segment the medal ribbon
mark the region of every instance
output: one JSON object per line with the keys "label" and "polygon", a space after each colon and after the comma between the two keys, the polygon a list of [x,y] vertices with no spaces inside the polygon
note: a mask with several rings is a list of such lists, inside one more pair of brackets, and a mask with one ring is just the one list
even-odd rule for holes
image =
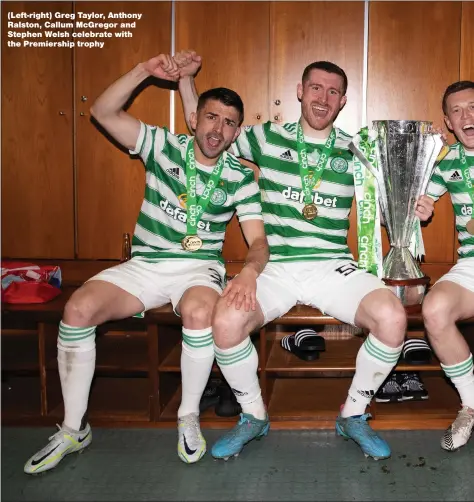
{"label": "medal ribbon", "polygon": [[[355,171],[363,174],[362,179],[360,184],[356,183],[357,214],[359,267],[364,269],[373,274],[380,277],[382,270],[382,261],[380,235],[375,234],[376,230],[380,234],[380,218],[378,208],[378,194],[376,190],[376,180],[372,172],[368,169],[354,155],[354,161]],[[374,168],[377,169],[377,161],[375,149],[375,141],[370,141],[369,136],[368,128],[364,127],[359,133],[359,141],[358,148]]]}
{"label": "medal ribbon", "polygon": [[186,204],[187,208],[187,236],[197,235],[197,226],[209,204],[212,195],[220,178],[227,155],[226,151],[221,155],[211,174],[201,197],[198,200],[196,191],[197,177],[197,172],[195,156],[193,147],[194,139],[190,139],[187,146],[186,155],[187,198]]}
{"label": "medal ribbon", "polygon": [[464,148],[461,144],[460,146],[460,160],[462,167],[461,169],[464,182],[466,186],[468,194],[469,194],[471,199],[474,207],[474,188],[473,181],[474,181],[471,177],[470,172],[470,168],[467,164],[467,161]]}
{"label": "medal ribbon", "polygon": [[299,164],[299,169],[304,196],[304,201],[306,205],[313,203],[312,191],[321,178],[326,164],[330,157],[336,140],[336,133],[334,127],[332,130],[322,150],[321,154],[315,167],[314,168],[314,174],[309,174],[309,169],[306,146],[303,131],[299,122],[297,128],[297,149]]}

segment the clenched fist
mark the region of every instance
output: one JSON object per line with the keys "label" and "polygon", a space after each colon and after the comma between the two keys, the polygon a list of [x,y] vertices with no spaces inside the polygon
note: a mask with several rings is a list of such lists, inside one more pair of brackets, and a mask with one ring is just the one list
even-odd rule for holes
{"label": "clenched fist", "polygon": [[179,70],[179,76],[180,78],[188,76],[195,76],[198,72],[201,67],[202,63],[201,56],[197,55],[195,51],[188,50],[184,50],[179,52],[173,57],[176,64]]}
{"label": "clenched fist", "polygon": [[144,69],[151,75],[164,80],[176,81],[179,80],[179,70],[177,65],[173,58],[169,55],[165,54],[161,54],[157,56],[150,59],[143,64]]}

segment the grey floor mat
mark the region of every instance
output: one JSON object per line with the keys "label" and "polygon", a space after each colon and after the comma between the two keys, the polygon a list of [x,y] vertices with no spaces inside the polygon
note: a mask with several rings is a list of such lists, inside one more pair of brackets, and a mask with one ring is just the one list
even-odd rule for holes
{"label": "grey floor mat", "polygon": [[[376,462],[365,458],[355,443],[336,437],[333,431],[272,431],[265,440],[250,443],[239,456],[226,462],[213,460],[209,453],[197,464],[185,465],[178,458],[176,452],[176,431],[159,429],[94,429],[93,443],[83,454],[73,454],[67,457],[52,471],[34,477],[23,474],[23,465],[29,456],[45,445],[53,430],[42,428],[2,428],[2,501],[11,501],[258,501],[352,501],[409,501],[474,501],[474,440],[458,452],[446,453],[439,447],[440,431],[386,431],[382,433],[392,446],[393,454],[391,459]],[[209,447],[222,431],[203,430]]]}

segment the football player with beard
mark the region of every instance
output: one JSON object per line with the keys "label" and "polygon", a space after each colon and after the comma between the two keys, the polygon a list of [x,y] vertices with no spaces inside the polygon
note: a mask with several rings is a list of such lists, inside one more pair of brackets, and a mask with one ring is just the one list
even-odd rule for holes
{"label": "football player with beard", "polygon": [[[213,446],[212,455],[217,458],[226,458],[239,453],[247,442],[268,433],[269,419],[262,400],[257,375],[257,355],[249,339],[249,333],[284,314],[297,304],[311,305],[344,322],[369,330],[369,334],[357,355],[356,370],[347,398],[336,421],[336,431],[341,437],[354,439],[367,457],[386,458],[391,455],[390,447],[368,424],[367,406],[378,389],[397,363],[403,346],[406,329],[406,313],[400,301],[379,278],[358,267],[347,245],[350,211],[354,195],[353,157],[349,147],[351,137],[333,124],[346,102],[348,81],[345,72],[333,62],[320,61],[308,64],[296,89],[297,97],[301,104],[301,116],[297,122],[280,124],[271,122],[245,127],[231,148],[234,154],[255,163],[259,170],[259,184],[262,194],[262,209],[270,251],[269,262],[257,280],[257,310],[247,311],[234,306],[229,294],[217,303],[213,325],[213,333],[216,346],[216,359],[244,412],[237,425]],[[197,98],[194,77],[201,67],[201,57],[193,51],[183,51],[173,56],[180,70],[179,86],[187,119],[196,106]],[[431,216],[434,202],[424,195],[417,202],[416,214],[423,222]],[[234,288],[231,281],[229,289],[238,293],[238,284]]]}
{"label": "football player with beard", "polygon": [[150,76],[175,81],[179,78],[178,66],[169,55],[161,54],[137,66],[109,86],[97,99],[91,109],[91,114],[112,137],[132,153],[140,156],[145,166],[146,185],[144,198],[134,231],[131,260],[103,271],[93,277],[74,293],[66,304],[58,335],[58,364],[65,409],[64,421],[47,445],[27,461],[23,471],[33,474],[54,468],[67,454],[81,450],[90,444],[92,436],[86,413],[96,356],[95,336],[96,326],[110,320],[126,318],[170,302],[182,319],[183,335],[181,363],[182,379],[182,401],[178,413],[178,455],[186,464],[198,461],[206,451],[206,442],[201,433],[199,421],[199,403],[212,369],[214,350],[211,322],[214,307],[225,287],[225,271],[222,249],[226,227],[236,212],[249,248],[245,265],[233,283],[246,297],[243,310],[256,309],[256,280],[268,260],[268,245],[264,231],[260,193],[252,170],[241,165],[238,159],[226,151],[239,134],[244,115],[243,103],[236,92],[223,88],[210,89],[200,96],[196,112],[190,118],[196,137],[171,134],[167,129],[148,125],[135,118],[123,109],[137,87]]}

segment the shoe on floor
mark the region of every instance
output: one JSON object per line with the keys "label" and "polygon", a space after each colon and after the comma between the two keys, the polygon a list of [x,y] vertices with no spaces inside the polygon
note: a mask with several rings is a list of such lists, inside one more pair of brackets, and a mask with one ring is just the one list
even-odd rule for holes
{"label": "shoe on floor", "polygon": [[206,442],[201,432],[200,428],[199,415],[196,413],[192,413],[178,418],[178,444],[177,449],[179,458],[185,463],[194,463],[201,459],[206,452]]}
{"label": "shoe on floor", "polygon": [[209,408],[215,407],[218,403],[220,398],[220,388],[223,383],[219,378],[210,378],[207,384],[200,401],[199,408],[200,413],[202,413]]}
{"label": "shoe on floor", "polygon": [[59,430],[54,435],[49,438],[49,442],[44,448],[39,451],[27,461],[24,467],[24,472],[28,474],[35,474],[49,470],[53,468],[67,455],[74,452],[83,450],[92,442],[92,432],[88,423],[83,430],[78,432],[73,432],[69,429],[65,427],[57,426]]}
{"label": "shoe on floor", "polygon": [[232,456],[238,456],[246,444],[255,439],[260,439],[268,434],[270,426],[268,415],[264,420],[259,420],[250,414],[242,413],[237,424],[214,444],[211,452],[213,457],[226,460]]}
{"label": "shoe on floor", "polygon": [[402,373],[398,374],[398,380],[402,389],[402,393],[401,400],[404,401],[410,400],[414,401],[423,400],[427,400],[429,397],[428,393],[418,373],[416,372],[410,372],[406,373]]}
{"label": "shoe on floor", "polygon": [[351,439],[359,445],[366,457],[371,457],[377,460],[387,458],[391,456],[391,451],[387,442],[379,436],[376,433],[369,425],[367,421],[371,416],[369,413],[363,415],[344,418],[339,415],[336,420],[336,433],[341,436],[346,440]]}
{"label": "shoe on floor", "polygon": [[379,389],[375,394],[375,398],[376,402],[382,403],[399,402],[402,398],[403,390],[398,381],[396,373],[392,372]]}
{"label": "shoe on floor", "polygon": [[468,441],[472,433],[474,425],[474,409],[470,408],[467,406],[463,406],[463,408],[459,411],[456,419],[445,432],[441,440],[441,447],[445,450],[450,451],[454,451],[465,445]]}
{"label": "shoe on floor", "polygon": [[218,402],[215,407],[215,412],[217,416],[224,417],[229,417],[238,416],[242,413],[242,409],[240,404],[239,404],[233,391],[226,381],[221,383],[219,390],[219,398]]}

